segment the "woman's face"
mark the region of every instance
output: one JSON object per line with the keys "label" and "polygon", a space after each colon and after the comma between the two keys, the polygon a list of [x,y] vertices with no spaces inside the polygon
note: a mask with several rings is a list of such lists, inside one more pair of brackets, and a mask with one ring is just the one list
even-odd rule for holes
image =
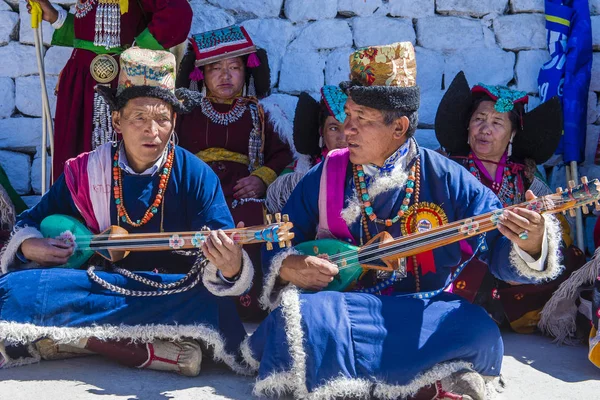
{"label": "woman's face", "polygon": [[478,158],[499,162],[507,148],[512,136],[516,132],[513,128],[509,117],[509,113],[500,113],[495,110],[493,101],[483,101],[479,105],[471,117],[469,124],[468,133],[469,143],[472,150]]}
{"label": "woman's face", "polygon": [[343,128],[343,124],[338,121],[335,117],[328,116],[324,123],[322,132],[325,144],[328,150],[332,150],[347,147],[346,139]]}
{"label": "woman's face", "polygon": [[205,81],[206,86],[211,96],[221,100],[230,100],[236,97],[240,94],[245,83],[245,69],[242,57],[234,57],[206,65],[204,69]]}

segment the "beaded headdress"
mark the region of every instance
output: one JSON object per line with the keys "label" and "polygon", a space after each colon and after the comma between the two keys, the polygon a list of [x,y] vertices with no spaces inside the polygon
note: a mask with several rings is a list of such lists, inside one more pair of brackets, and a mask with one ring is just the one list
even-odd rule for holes
{"label": "beaded headdress", "polygon": [[236,25],[192,35],[189,39],[191,49],[181,62],[180,79],[177,83],[178,87],[189,87],[194,90],[199,90],[200,82],[204,80],[203,66],[226,59],[248,55],[246,63],[248,75],[248,95],[256,96],[260,98],[268,94],[270,87],[270,73],[267,56],[265,51],[256,47],[244,27]]}
{"label": "beaded headdress", "polygon": [[348,97],[339,87],[331,85],[325,85],[321,90],[321,96],[322,100],[326,106],[329,111],[330,115],[334,117],[338,122],[342,123],[345,121],[346,115],[344,109],[345,104]]}
{"label": "beaded headdress", "polygon": [[95,88],[97,92],[102,95],[112,110],[119,110],[131,99],[139,97],[152,97],[161,99],[170,104],[176,112],[186,112],[185,101],[177,97],[188,98],[184,90],[178,89],[176,96],[175,83],[175,73],[176,63],[175,56],[168,51],[144,49],[137,47],[133,47],[123,52],[120,57],[120,70],[117,88],[113,89],[107,86],[100,85]]}
{"label": "beaded headdress", "polygon": [[[467,155],[471,149],[468,143],[468,127],[475,99],[486,96],[495,103],[495,109],[499,112],[511,112],[517,104],[527,104],[528,99],[526,93],[512,90],[503,86],[494,86],[478,84],[471,90],[463,72],[459,72],[448,88],[439,105],[435,120],[435,128],[436,136],[441,146],[451,155]],[[538,165],[549,159],[555,151],[559,143],[563,128],[562,111],[560,100],[554,97],[531,111],[522,113],[521,124],[512,142],[512,157],[520,162],[526,159],[533,159]]]}
{"label": "beaded headdress", "polygon": [[516,104],[528,104],[528,97],[526,92],[513,90],[505,86],[499,85],[493,86],[480,83],[472,88],[471,92],[474,94],[479,93],[483,93],[490,97],[495,103],[494,107],[497,112],[503,113],[512,111]]}
{"label": "beaded headdress", "polygon": [[409,112],[418,110],[420,103],[420,92],[416,82],[416,61],[415,52],[411,42],[401,42],[383,46],[375,46],[358,49],[350,57],[350,80],[339,85],[352,99],[357,104],[381,110],[401,110]]}

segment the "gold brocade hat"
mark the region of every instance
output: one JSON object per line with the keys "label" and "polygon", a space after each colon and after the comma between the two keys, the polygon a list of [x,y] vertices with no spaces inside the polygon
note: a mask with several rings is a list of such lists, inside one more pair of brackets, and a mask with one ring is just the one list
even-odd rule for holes
{"label": "gold brocade hat", "polygon": [[374,46],[358,49],[350,57],[350,81],[343,82],[339,85],[357,104],[381,110],[401,110],[409,112],[418,110],[420,103],[420,90],[416,83],[416,58],[412,42],[400,42],[382,46]]}
{"label": "gold brocade hat", "polygon": [[151,97],[160,99],[170,104],[176,112],[180,113],[188,111],[186,105],[188,97],[184,90],[179,89],[175,90],[176,66],[175,56],[167,51],[143,49],[138,47],[133,47],[123,52],[120,57],[120,70],[117,88],[113,89],[108,86],[99,85],[95,88],[97,92],[102,95],[112,110],[121,110],[129,100],[139,97]]}

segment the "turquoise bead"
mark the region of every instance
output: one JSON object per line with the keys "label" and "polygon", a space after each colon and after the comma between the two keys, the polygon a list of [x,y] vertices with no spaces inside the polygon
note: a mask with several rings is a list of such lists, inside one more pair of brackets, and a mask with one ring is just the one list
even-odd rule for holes
{"label": "turquoise bead", "polygon": [[400,207],[402,209],[400,210],[407,211],[409,207],[407,205],[403,205]]}
{"label": "turquoise bead", "polygon": [[398,222],[400,218],[399,216],[395,216],[392,220],[392,223],[394,223]]}
{"label": "turquoise bead", "polygon": [[362,200],[364,201],[368,201],[369,199],[369,195],[367,194],[363,194],[362,196]]}
{"label": "turquoise bead", "polygon": [[117,205],[121,204],[121,201],[118,197],[116,200],[115,198],[115,202]]}
{"label": "turquoise bead", "polygon": [[117,167],[118,165],[118,161],[114,161],[113,164],[114,167]]}
{"label": "turquoise bead", "polygon": [[406,199],[410,199],[411,198],[411,194],[410,193],[406,193],[405,197]]}
{"label": "turquoise bead", "polygon": [[156,207],[152,207],[151,212],[154,214],[156,214],[158,211]]}
{"label": "turquoise bead", "polygon": [[364,188],[362,189],[366,188],[366,183],[365,182],[361,182],[360,184],[360,188]]}
{"label": "turquoise bead", "polygon": [[137,219],[136,224],[140,224],[141,222],[142,221],[138,220]]}
{"label": "turquoise bead", "polygon": [[408,181],[407,183],[407,187],[409,188],[413,188],[415,184],[414,181]]}
{"label": "turquoise bead", "polygon": [[168,172],[168,168],[164,168],[163,170],[163,174],[167,174]]}
{"label": "turquoise bead", "polygon": [[364,171],[358,171],[357,175],[360,177],[363,177],[364,175]]}
{"label": "turquoise bead", "polygon": [[373,208],[371,207],[367,207],[366,206],[365,211],[368,215],[371,215],[373,212]]}
{"label": "turquoise bead", "polygon": [[127,220],[126,216],[122,216],[121,218],[122,222],[127,222]]}

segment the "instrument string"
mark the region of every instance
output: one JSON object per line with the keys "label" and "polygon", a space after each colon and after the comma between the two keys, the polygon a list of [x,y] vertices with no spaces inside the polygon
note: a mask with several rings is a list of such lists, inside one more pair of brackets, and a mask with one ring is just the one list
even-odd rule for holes
{"label": "instrument string", "polygon": [[[471,224],[478,223],[480,228],[487,223],[491,223],[495,225],[491,220],[492,216],[500,211],[511,210],[518,208],[524,208],[533,201],[528,201],[520,204],[496,210],[483,214],[436,227],[425,232],[413,233],[393,240],[400,241],[405,244],[418,240],[424,236],[431,237],[435,236],[438,240],[437,233],[444,232],[464,226],[468,220]],[[562,211],[553,209],[563,204],[571,203],[574,200],[568,200],[552,201],[552,209],[549,208],[543,200],[545,198],[538,198],[542,201],[543,207],[538,210],[541,213],[554,213]],[[360,248],[362,255],[370,255],[381,250],[381,243],[374,243]],[[340,260],[348,257],[356,253],[356,250],[351,250],[342,252],[329,257],[329,260]],[[385,249],[390,249],[391,245],[385,247]],[[467,235],[465,238],[471,237]]]}

